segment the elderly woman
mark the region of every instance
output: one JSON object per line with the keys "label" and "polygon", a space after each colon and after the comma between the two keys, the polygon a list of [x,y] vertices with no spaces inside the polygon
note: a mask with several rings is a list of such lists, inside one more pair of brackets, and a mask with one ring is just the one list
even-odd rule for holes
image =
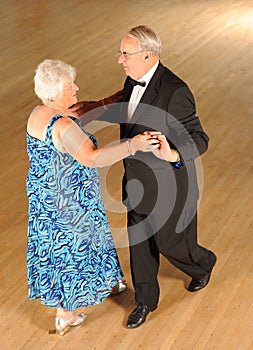
{"label": "elderly woman", "polygon": [[121,280],[123,276],[101,198],[97,168],[113,164],[139,151],[154,151],[162,147],[158,132],[145,133],[120,144],[99,149],[95,138],[81,127],[79,120],[71,115],[69,107],[77,102],[78,87],[75,83],[76,72],[73,67],[61,61],[48,59],[39,64],[34,78],[36,95],[44,102],[32,111],[27,124],[27,150],[30,163],[30,167],[27,178],[27,193],[29,204],[27,261],[29,296],[30,301],[40,297],[41,303],[56,309],[55,327],[62,336],[67,327],[81,324],[85,318],[83,313],[73,313],[77,309],[101,303],[113,290],[122,291],[125,287]]}

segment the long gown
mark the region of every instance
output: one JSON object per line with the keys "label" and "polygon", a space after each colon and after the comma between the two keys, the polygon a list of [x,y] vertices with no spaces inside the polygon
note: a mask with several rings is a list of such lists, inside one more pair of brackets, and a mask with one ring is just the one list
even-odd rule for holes
{"label": "long gown", "polygon": [[[101,197],[99,181],[97,169],[84,166],[67,153],[62,153],[55,148],[52,139],[52,128],[54,124],[61,116],[56,114],[51,120],[48,127],[45,141],[38,140],[27,133],[27,150],[30,166],[27,178],[28,214],[28,234],[27,257],[28,289],[28,296],[30,300],[40,298],[42,303],[51,307],[59,307],[72,311],[80,307],[86,307],[100,303],[110,294],[110,290],[123,276]],[[97,146],[94,136],[82,129],[93,142]],[[80,126],[80,122],[76,118],[70,117]]]}

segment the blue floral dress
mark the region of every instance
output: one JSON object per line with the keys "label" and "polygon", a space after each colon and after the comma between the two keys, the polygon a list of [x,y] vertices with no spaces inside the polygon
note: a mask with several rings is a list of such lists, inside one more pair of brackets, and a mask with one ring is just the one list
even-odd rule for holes
{"label": "blue floral dress", "polygon": [[[28,215],[28,238],[27,255],[28,293],[30,301],[40,297],[42,303],[51,307],[59,307],[72,311],[80,307],[86,307],[100,303],[110,294],[110,290],[123,276],[119,263],[113,240],[108,223],[104,206],[100,194],[100,187],[97,169],[84,166],[67,153],[62,153],[55,148],[52,139],[52,126],[61,116],[56,114],[51,120],[48,127],[45,142],[27,135],[27,150],[30,163],[30,167],[27,178],[27,192],[29,208]],[[83,130],[93,142],[97,146],[94,136]],[[79,120],[71,117],[80,126]]]}

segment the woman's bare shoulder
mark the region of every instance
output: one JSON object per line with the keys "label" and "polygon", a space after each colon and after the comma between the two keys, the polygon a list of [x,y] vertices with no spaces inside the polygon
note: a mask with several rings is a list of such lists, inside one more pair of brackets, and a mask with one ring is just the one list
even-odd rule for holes
{"label": "woman's bare shoulder", "polygon": [[[42,140],[45,138],[47,128],[51,120],[58,113],[55,113],[52,109],[47,107],[48,106],[40,105],[36,107],[35,107],[28,119],[27,126],[27,132],[32,136]],[[54,128],[57,133],[61,133],[62,129],[66,129],[65,128],[73,123],[73,121],[69,118],[62,116],[60,119],[55,122]]]}

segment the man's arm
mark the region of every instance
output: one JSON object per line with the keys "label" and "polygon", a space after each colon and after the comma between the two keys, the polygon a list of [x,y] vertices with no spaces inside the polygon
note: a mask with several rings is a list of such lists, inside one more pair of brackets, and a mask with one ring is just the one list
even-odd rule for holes
{"label": "man's arm", "polygon": [[168,125],[173,130],[172,135],[172,140],[170,139],[184,160],[195,159],[205,152],[208,148],[208,144],[209,138],[207,134],[203,130],[201,123],[199,119],[196,115],[196,108],[194,98],[191,92],[187,86],[176,89],[169,102],[168,109],[169,114],[167,120]]}
{"label": "man's arm", "polygon": [[108,105],[123,101],[122,100],[122,98],[123,90],[120,90],[115,93],[114,94],[100,100],[96,101],[81,101],[70,107],[70,110],[77,113],[79,117],[92,110],[97,109],[99,110],[98,113],[97,117],[103,113],[104,111],[108,109]]}

